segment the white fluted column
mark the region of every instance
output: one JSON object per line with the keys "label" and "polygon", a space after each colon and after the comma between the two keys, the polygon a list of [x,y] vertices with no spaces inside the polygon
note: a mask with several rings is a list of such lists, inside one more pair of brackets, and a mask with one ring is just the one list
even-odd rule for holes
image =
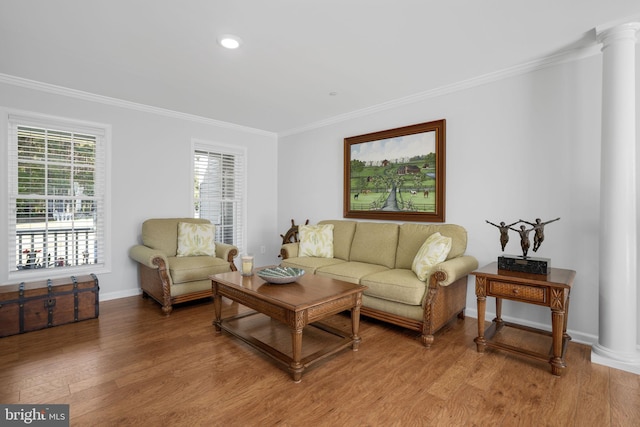
{"label": "white fluted column", "polygon": [[635,45],[640,23],[632,22],[605,28],[596,28],[598,42],[602,43],[603,62],[601,166],[599,262],[599,334],[598,343],[593,345],[591,357],[592,362],[633,372],[640,373],[640,354],[637,350],[637,245],[636,214],[637,210],[636,169]]}

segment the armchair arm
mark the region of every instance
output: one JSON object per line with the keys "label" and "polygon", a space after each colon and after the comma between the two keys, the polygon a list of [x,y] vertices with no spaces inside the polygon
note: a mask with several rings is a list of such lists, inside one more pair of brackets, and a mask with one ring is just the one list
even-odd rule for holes
{"label": "armchair arm", "polygon": [[299,242],[295,242],[291,243],[287,243],[282,245],[281,250],[280,252],[283,260],[285,259],[297,257],[298,256]]}
{"label": "armchair arm", "polygon": [[464,255],[448,260],[436,265],[434,270],[432,272],[432,277],[431,282],[443,286],[447,286],[475,270],[479,265],[477,260],[475,257],[467,255]]}
{"label": "armchair arm", "polygon": [[134,260],[152,269],[156,269],[163,265],[166,269],[168,262],[167,258],[163,252],[155,250],[143,245],[134,245],[129,251],[129,256]]}
{"label": "armchair arm", "polygon": [[238,254],[238,249],[236,246],[219,242],[215,242],[216,253],[216,257],[226,260],[230,265],[232,271],[237,271],[236,267],[233,260]]}

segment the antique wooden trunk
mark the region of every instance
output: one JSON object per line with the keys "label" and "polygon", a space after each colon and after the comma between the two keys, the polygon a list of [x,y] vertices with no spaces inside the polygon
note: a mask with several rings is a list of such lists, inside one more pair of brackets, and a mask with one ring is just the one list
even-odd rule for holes
{"label": "antique wooden trunk", "polygon": [[99,313],[99,293],[98,278],[93,274],[75,277],[37,281],[0,287],[0,337],[32,331],[98,317]]}

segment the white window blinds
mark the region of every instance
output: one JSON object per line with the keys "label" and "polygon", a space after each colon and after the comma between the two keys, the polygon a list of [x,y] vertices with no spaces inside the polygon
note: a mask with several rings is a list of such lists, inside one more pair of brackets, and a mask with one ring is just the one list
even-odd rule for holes
{"label": "white window blinds", "polygon": [[194,217],[208,219],[216,226],[216,241],[236,245],[242,254],[245,247],[245,237],[246,171],[245,167],[246,155],[243,151],[227,147],[214,146],[204,143],[194,143],[193,147],[194,195]]}
{"label": "white window blinds", "polygon": [[105,170],[106,166],[105,143],[106,129],[94,128],[61,121],[41,119],[25,116],[9,115],[9,142],[8,159],[9,181],[9,270],[22,272],[53,268],[82,269],[105,265]]}

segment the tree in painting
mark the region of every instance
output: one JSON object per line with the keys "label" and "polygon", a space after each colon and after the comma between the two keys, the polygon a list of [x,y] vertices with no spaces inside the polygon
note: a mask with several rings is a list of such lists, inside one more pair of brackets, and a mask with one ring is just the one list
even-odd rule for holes
{"label": "tree in painting", "polygon": [[361,144],[352,148],[352,157],[350,168],[351,210],[377,210],[390,212],[411,211],[429,212],[435,210],[435,199],[436,155],[434,151],[434,144],[426,134],[421,134]]}

